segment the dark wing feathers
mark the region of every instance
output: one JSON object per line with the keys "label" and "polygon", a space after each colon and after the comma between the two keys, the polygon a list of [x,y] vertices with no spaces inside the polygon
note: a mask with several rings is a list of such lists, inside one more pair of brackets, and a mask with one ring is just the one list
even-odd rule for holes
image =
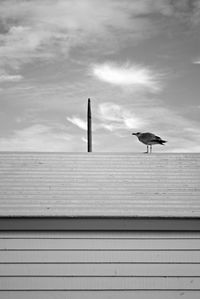
{"label": "dark wing feathers", "polygon": [[150,133],[141,133],[141,135],[140,135],[142,138],[150,140],[156,137],[154,134]]}
{"label": "dark wing feathers", "polygon": [[152,138],[152,142],[157,142],[161,144],[168,142],[164,140],[163,140],[158,136],[155,135],[153,139]]}
{"label": "dark wing feathers", "polygon": [[142,133],[140,137],[140,140],[144,142],[145,141],[146,143],[151,142],[153,142],[161,144],[168,142],[166,141],[161,139],[160,137],[148,132],[146,133]]}
{"label": "dark wing feathers", "polygon": [[160,137],[155,135],[155,140],[162,140]]}

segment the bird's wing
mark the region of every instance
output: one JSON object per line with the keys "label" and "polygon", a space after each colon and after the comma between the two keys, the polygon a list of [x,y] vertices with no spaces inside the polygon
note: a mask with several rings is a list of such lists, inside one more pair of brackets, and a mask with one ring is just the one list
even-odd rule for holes
{"label": "bird's wing", "polygon": [[167,142],[167,141],[162,139],[158,136],[154,136],[156,137],[150,141],[153,142],[158,143],[163,145],[163,144]]}
{"label": "bird's wing", "polygon": [[156,141],[161,141],[162,139],[158,136],[154,135],[153,139],[151,140]]}
{"label": "bird's wing", "polygon": [[161,142],[167,142],[163,140],[160,137],[148,132],[146,133],[141,133],[139,137],[138,137],[140,141],[146,144],[155,143],[160,143],[161,145]]}
{"label": "bird's wing", "polygon": [[142,133],[141,136],[142,138],[149,141],[154,140],[157,138],[161,138],[151,133],[147,133],[149,132],[145,133]]}

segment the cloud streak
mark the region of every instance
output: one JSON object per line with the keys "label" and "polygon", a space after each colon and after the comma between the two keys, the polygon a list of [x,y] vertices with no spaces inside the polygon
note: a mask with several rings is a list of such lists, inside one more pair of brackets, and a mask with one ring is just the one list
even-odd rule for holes
{"label": "cloud streak", "polygon": [[71,123],[75,125],[81,129],[85,131],[87,130],[87,125],[86,121],[83,120],[75,116],[71,117],[67,117],[66,119]]}
{"label": "cloud streak", "polygon": [[[60,0],[56,1],[48,0],[43,1],[35,0],[26,1],[20,0],[7,0],[1,2],[0,18],[2,21],[1,25],[2,33],[0,36],[0,44],[1,42],[0,52],[1,64],[16,68],[20,67],[24,63],[30,62],[36,59],[53,59],[61,55],[67,56],[71,48],[78,45],[87,44],[88,40],[96,42],[99,38],[104,40],[113,35],[112,30],[128,30],[132,22],[130,18],[131,12],[126,7],[126,3],[121,4],[117,1],[97,0]],[[136,30],[143,30],[142,22],[141,25],[135,26]]]}
{"label": "cloud streak", "polygon": [[196,59],[198,60],[194,60],[193,63],[194,64],[198,64],[196,65],[200,64],[200,59]]}
{"label": "cloud streak", "polygon": [[17,82],[22,80],[24,78],[20,75],[12,75],[8,74],[5,72],[0,72],[0,83],[3,82]]}
{"label": "cloud streak", "polygon": [[[128,110],[121,105],[116,104],[112,103],[108,102],[110,103],[102,103],[98,105],[97,112],[93,114],[93,122],[92,127],[93,131],[105,130],[111,132],[115,132],[118,134],[121,130],[123,131],[133,129],[141,128],[147,123],[142,119],[140,118],[135,116],[130,110]],[[67,121],[71,123],[76,126],[82,130],[87,131],[87,122],[84,120],[78,117],[74,116],[70,117],[66,117]]]}
{"label": "cloud streak", "polygon": [[161,85],[158,79],[158,74],[146,67],[135,65],[130,65],[128,64],[120,66],[116,64],[110,63],[104,63],[102,64],[92,66],[92,72],[94,76],[100,80],[111,84],[120,86],[125,87],[132,87],[139,90],[144,89],[155,93],[161,90]]}
{"label": "cloud streak", "polygon": [[49,152],[56,151],[72,151],[73,147],[72,136],[58,129],[53,128],[45,125],[40,124],[36,124],[29,127],[19,130],[15,130],[11,136],[6,138],[0,138],[0,146],[1,150],[18,151],[51,151]]}
{"label": "cloud streak", "polygon": [[120,105],[119,105],[112,103],[103,103],[99,105],[99,114],[98,116],[100,120],[101,120],[103,124],[101,125],[107,130],[111,131],[116,131],[122,129],[122,130],[133,129],[141,128],[145,125],[145,121],[144,120],[140,118],[135,116],[134,113]]}
{"label": "cloud streak", "polygon": [[[0,14],[1,24],[0,45],[0,57],[1,65],[8,65],[13,68],[18,68],[24,63],[31,62],[36,59],[54,59],[61,55],[67,56],[73,47],[82,45],[86,46],[89,40],[94,45],[100,41],[104,48],[108,45],[115,47],[115,42],[120,43],[120,37],[126,36],[127,42],[131,37],[131,40],[139,40],[161,31],[150,16],[156,14],[167,17],[172,17],[184,20],[190,20],[194,24],[198,23],[198,19],[200,9],[199,5],[199,1],[194,1],[194,5],[195,9],[191,9],[188,1],[178,0],[174,1],[162,0],[157,1],[153,0],[125,0],[121,1],[115,0],[60,0],[56,1],[50,0],[41,1],[37,0],[31,0],[27,1],[21,0],[2,0]],[[112,42],[108,43],[108,37]],[[121,35],[117,34],[120,31]]]}

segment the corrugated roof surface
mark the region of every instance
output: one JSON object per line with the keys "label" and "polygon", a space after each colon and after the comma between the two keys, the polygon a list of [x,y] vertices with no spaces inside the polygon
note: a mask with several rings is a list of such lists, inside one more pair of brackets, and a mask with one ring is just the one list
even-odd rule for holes
{"label": "corrugated roof surface", "polygon": [[100,216],[143,216],[200,217],[200,154],[151,154],[153,155],[121,153],[110,154],[104,153],[75,154],[63,153],[27,153],[1,152],[0,157],[0,216]]}

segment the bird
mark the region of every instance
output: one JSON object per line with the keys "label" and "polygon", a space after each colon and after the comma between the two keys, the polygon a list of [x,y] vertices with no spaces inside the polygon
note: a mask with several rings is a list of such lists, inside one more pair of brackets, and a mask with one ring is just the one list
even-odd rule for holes
{"label": "bird", "polygon": [[[158,136],[155,135],[155,134],[147,132],[143,133],[139,132],[135,133],[132,133],[132,135],[134,135],[138,137],[139,141],[147,145],[147,151],[144,153],[153,153],[152,152],[152,145],[157,144],[165,145],[164,144],[168,141],[163,140]],[[150,152],[149,151],[149,146],[150,148]]]}

